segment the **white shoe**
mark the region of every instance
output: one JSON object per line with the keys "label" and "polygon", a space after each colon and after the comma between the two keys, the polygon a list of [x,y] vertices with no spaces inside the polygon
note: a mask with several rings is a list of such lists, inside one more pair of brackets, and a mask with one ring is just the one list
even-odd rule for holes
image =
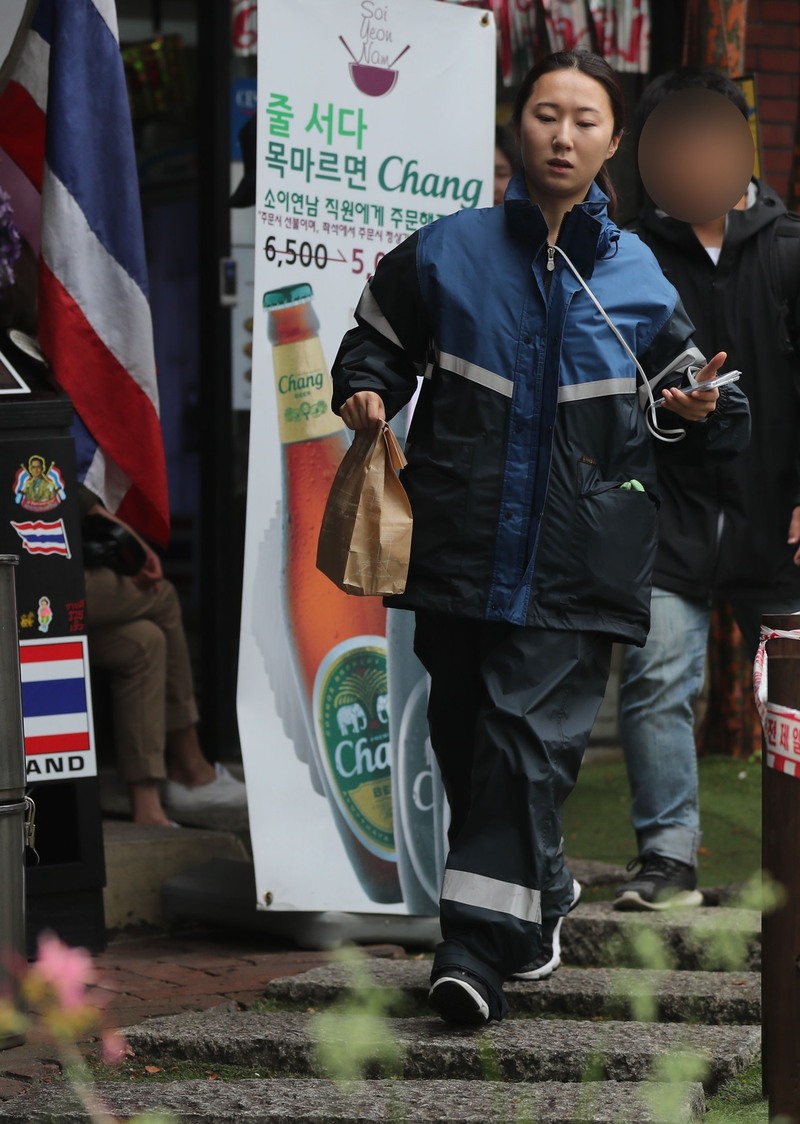
{"label": "white shoe", "polygon": [[188,786],[169,780],[164,783],[163,796],[163,804],[173,814],[247,809],[246,786],[231,775],[223,764],[217,763],[215,767],[216,773],[215,779],[209,783],[197,786]]}
{"label": "white shoe", "polygon": [[[549,977],[561,965],[560,944],[560,930],[565,916],[542,921],[542,951],[541,956],[512,975],[514,979],[538,981]],[[573,899],[569,909],[569,913],[576,907],[581,895],[581,885],[573,878]]]}
{"label": "white shoe", "polygon": [[241,790],[245,790],[245,785],[234,776],[222,762],[216,762],[214,767],[216,772],[217,778],[223,785],[230,785]]}

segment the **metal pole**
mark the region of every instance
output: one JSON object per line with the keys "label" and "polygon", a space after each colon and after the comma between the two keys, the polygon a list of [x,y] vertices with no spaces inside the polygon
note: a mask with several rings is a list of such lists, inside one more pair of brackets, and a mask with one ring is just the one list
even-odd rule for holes
{"label": "metal pole", "polygon": [[[764,737],[762,807],[762,867],[784,889],[785,900],[781,906],[763,917],[762,955],[763,1085],[768,1098],[770,1120],[779,1115],[786,1124],[800,1124],[800,863],[800,777],[767,766],[767,743]],[[767,688],[769,702],[800,711],[800,639],[776,638],[767,642],[768,671]],[[791,631],[800,629],[800,615],[777,614],[763,617],[763,625],[776,630]]]}
{"label": "metal pole", "polygon": [[238,729],[235,704],[238,657],[238,626],[241,595],[243,544],[243,507],[231,503],[230,467],[234,460],[231,394],[231,312],[219,302],[219,260],[230,255],[230,228],[229,115],[227,99],[231,76],[231,4],[196,4],[198,27],[197,63],[203,78],[198,91],[198,162],[204,170],[198,181],[198,226],[201,342],[200,359],[200,447],[205,451],[201,459],[200,550],[200,590],[203,607],[200,624],[201,670],[201,735],[203,744],[223,751],[238,750]]}
{"label": "metal pole", "polygon": [[[25,963],[26,953],[25,924],[25,783],[26,779],[20,677],[20,668],[14,569],[20,559],[15,555],[0,555],[0,884],[3,888],[3,908],[0,912],[0,997],[10,1000],[19,1011],[21,1004],[16,967]],[[0,1049],[24,1042],[24,1034],[12,1033],[0,1038]]]}

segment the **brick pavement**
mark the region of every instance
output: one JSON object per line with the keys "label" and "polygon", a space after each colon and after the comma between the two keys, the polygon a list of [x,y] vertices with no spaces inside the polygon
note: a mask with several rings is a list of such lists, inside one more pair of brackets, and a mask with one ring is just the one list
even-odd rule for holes
{"label": "brick pavement", "polygon": [[[326,962],[336,954],[326,951],[302,950],[280,940],[218,931],[182,931],[175,933],[120,934],[112,937],[106,951],[92,955],[98,977],[96,999],[102,1010],[102,1028],[118,1028],[135,1025],[151,1017],[205,1009],[231,1003],[244,1008],[263,997],[265,987],[272,979],[293,975]],[[54,1049],[38,1028],[34,1021],[23,1045],[0,1050],[0,1102],[41,1081],[51,1080],[62,1071]],[[403,958],[406,952],[399,946],[384,944],[362,947],[367,954],[382,957]],[[80,1044],[86,1057],[96,1054],[99,1046],[95,1036]]]}

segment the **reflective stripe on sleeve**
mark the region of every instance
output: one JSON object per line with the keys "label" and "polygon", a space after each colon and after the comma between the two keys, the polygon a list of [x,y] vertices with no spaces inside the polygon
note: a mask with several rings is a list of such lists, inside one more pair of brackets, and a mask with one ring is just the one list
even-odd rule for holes
{"label": "reflective stripe on sleeve", "polygon": [[447,868],[445,872],[441,894],[442,899],[510,915],[525,921],[541,924],[541,910],[540,891],[469,872]]}
{"label": "reflective stripe on sleeve", "polygon": [[402,349],[402,344],[383,313],[369,286],[365,286],[356,309],[357,314],[373,328],[398,347]]}
{"label": "reflective stripe on sleeve", "polygon": [[[650,386],[654,393],[662,380],[676,372],[695,372],[705,366],[706,360],[702,352],[695,347],[687,348],[669,364],[655,375],[649,379]],[[640,386],[639,391],[639,399],[644,408],[650,403],[645,386]]]}

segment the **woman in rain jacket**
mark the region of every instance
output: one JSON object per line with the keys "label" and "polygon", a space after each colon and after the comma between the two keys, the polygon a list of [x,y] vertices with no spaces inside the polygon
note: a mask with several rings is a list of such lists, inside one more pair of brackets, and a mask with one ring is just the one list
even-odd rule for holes
{"label": "woman in rain jacket", "polygon": [[[691,340],[692,326],[651,253],[634,235],[619,231],[608,214],[610,182],[603,164],[617,149],[622,130],[622,96],[615,73],[600,57],[584,52],[559,52],[538,63],[522,83],[513,112],[524,164],[499,207],[455,213],[420,230],[382,259],[363,295],[333,367],[334,407],[352,429],[371,428],[406,405],[424,376],[407,443],[408,465],[402,476],[415,516],[407,590],[389,603],[416,611],[415,649],[431,678],[428,720],[450,808],[449,852],[440,903],[442,933],[431,975],[430,1005],[448,1022],[478,1026],[507,1012],[502,982],[511,975],[541,979],[559,966],[559,927],[581,892],[563,862],[561,806],[572,788],[607,681],[613,641],[643,643],[648,629],[651,573],[656,545],[657,499],[653,439],[688,440],[727,456],[749,439],[747,402],[734,385],[690,395],[677,388],[713,377],[725,361],[724,351],[707,363]],[[687,425],[664,429],[670,411]]]}

